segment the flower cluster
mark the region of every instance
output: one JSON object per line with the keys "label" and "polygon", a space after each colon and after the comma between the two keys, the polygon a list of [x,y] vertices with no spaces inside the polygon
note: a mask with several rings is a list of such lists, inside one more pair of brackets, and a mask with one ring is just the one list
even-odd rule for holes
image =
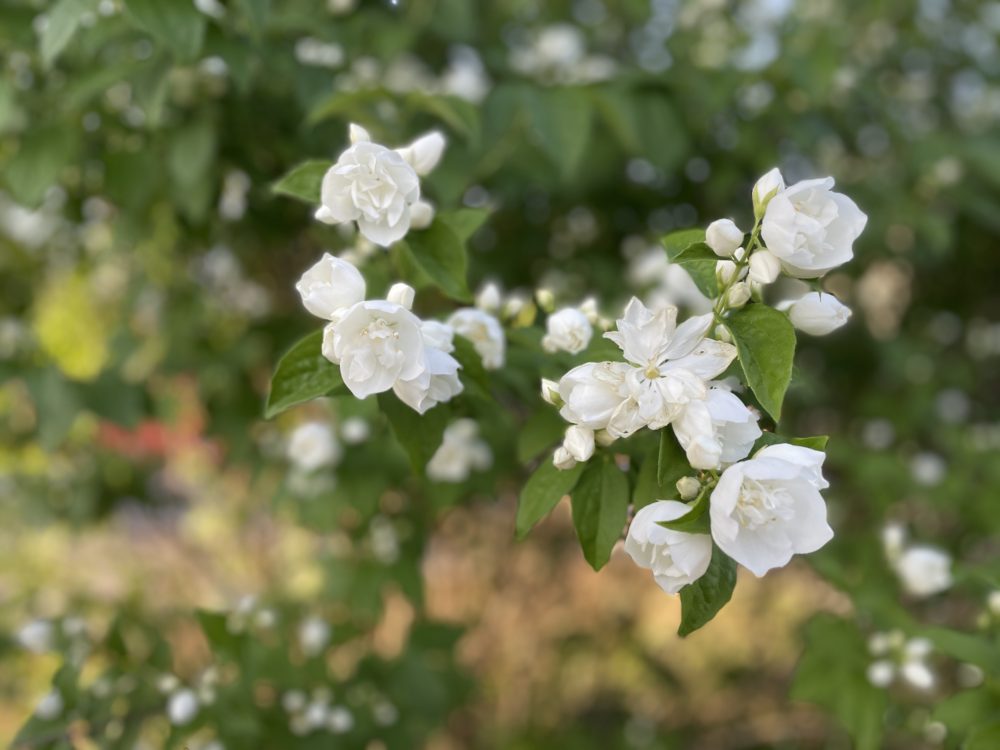
{"label": "flower cluster", "polygon": [[404,237],[410,229],[430,226],[434,213],[433,207],[421,198],[419,177],[428,174],[440,161],[445,145],[445,138],[440,132],[434,131],[419,138],[408,146],[392,149],[373,142],[368,132],[360,126],[352,124],[349,130],[351,146],[343,152],[323,177],[321,188],[321,205],[315,214],[317,219],[328,224],[356,222],[360,233],[373,243],[385,247]]}
{"label": "flower cluster", "polygon": [[[402,401],[421,414],[438,404],[450,400],[464,390],[458,375],[460,364],[453,356],[455,334],[468,338],[488,369],[502,367],[505,356],[505,337],[499,321],[487,312],[476,308],[463,308],[454,312],[446,322],[419,319],[411,310],[415,295],[414,288],[402,283],[393,284],[385,299],[366,300],[366,282],[356,266],[327,252],[315,265],[304,273],[296,287],[307,310],[328,322],[324,330],[322,356],[339,366],[345,386],[359,399],[390,390]],[[325,463],[329,450],[317,450]]]}
{"label": "flower cluster", "polygon": [[[816,551],[833,537],[821,491],[829,486],[822,473],[825,453],[794,441],[762,440],[759,412],[735,394],[740,382],[732,377],[720,380],[737,358],[740,329],[732,323],[748,303],[765,309],[764,289],[783,273],[793,279],[816,279],[853,257],[852,245],[865,226],[866,217],[848,197],[832,191],[833,178],[807,180],[788,187],[777,168],[760,178],[752,192],[755,225],[748,236],[730,219],[715,220],[706,229],[703,242],[688,243],[674,256],[703,274],[698,288],[714,294],[711,311],[680,322],[674,305],[649,306],[633,297],[613,330],[604,335],[621,349],[622,361],[587,362],[570,370],[558,382],[543,380],[542,394],[570,424],[552,462],[563,471],[591,458],[597,450],[645,429],[656,431],[670,427],[694,475],[677,481],[678,499],[659,499],[639,509],[629,527],[624,549],[639,566],[652,570],[656,581],[667,593],[676,593],[705,574],[713,559],[713,545],[757,576],[787,564],[794,555]],[[817,291],[780,304],[764,316],[774,324],[816,335],[827,334],[847,322],[851,311],[831,295]],[[546,350],[582,351],[590,335],[581,313],[571,309],[550,316]],[[740,348],[742,372],[758,397],[760,385],[752,383]],[[715,263],[715,280],[704,279],[704,266]],[[794,346],[785,351],[789,370]]]}

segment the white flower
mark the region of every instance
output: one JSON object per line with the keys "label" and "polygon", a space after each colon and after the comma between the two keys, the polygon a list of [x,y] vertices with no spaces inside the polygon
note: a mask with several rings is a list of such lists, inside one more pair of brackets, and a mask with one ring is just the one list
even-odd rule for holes
{"label": "white flower", "polygon": [[765,249],[759,249],[750,256],[748,277],[751,282],[763,285],[769,284],[776,280],[781,270],[781,264],[779,259],[772,253]]}
{"label": "white flower", "polygon": [[482,360],[485,369],[499,369],[504,365],[506,344],[503,329],[498,320],[487,312],[474,308],[462,308],[457,310],[448,318],[447,323],[457,334],[471,341]]}
{"label": "white flower", "polygon": [[660,501],[646,506],[638,511],[629,528],[624,548],[639,567],[652,570],[657,584],[667,593],[676,594],[684,587],[704,575],[710,563],[712,552],[712,538],[707,534],[695,534],[676,531],[659,526],[657,522],[675,520],[683,516],[690,510],[690,506],[676,501]]}
{"label": "white flower", "polygon": [[61,713],[64,707],[64,702],[61,694],[57,690],[53,690],[41,698],[36,706],[34,712],[35,716],[44,721],[48,721],[57,718]]}
{"label": "white flower", "polygon": [[341,456],[341,448],[330,426],[321,422],[306,422],[296,427],[289,440],[287,450],[288,457],[296,467],[303,471],[310,472],[338,462]]}
{"label": "white flower", "polygon": [[712,535],[718,545],[725,553],[759,577],[771,569],[786,565],[794,554],[813,552],[830,540],[834,534],[826,521],[826,507],[819,490],[829,486],[820,472],[825,456],[822,452],[787,444],[764,447],[753,458],[733,465],[725,470],[711,496],[710,508]]}
{"label": "white flower", "polygon": [[308,657],[314,656],[323,651],[329,641],[331,633],[330,625],[324,620],[317,616],[310,616],[301,622],[298,629],[298,639],[303,652]]}
{"label": "white flower", "polygon": [[716,255],[722,258],[730,258],[742,244],[744,237],[743,231],[739,229],[731,219],[720,219],[710,223],[706,230],[705,241]]}
{"label": "white flower", "polygon": [[304,273],[296,285],[296,289],[301,296],[303,304],[312,315],[328,320],[334,320],[347,309],[365,298],[366,286],[364,278],[355,266],[326,252],[317,263]]}
{"label": "white flower", "polygon": [[360,417],[350,417],[343,421],[340,427],[341,436],[344,442],[353,445],[365,442],[370,437],[370,428],[368,422],[364,419]]}
{"label": "white flower", "polygon": [[337,705],[330,708],[326,717],[326,725],[330,732],[334,734],[343,734],[349,732],[354,726],[354,719],[353,715],[347,707]]}
{"label": "white flower", "polygon": [[425,371],[427,364],[419,319],[400,305],[382,300],[372,300],[358,303],[345,312],[338,322],[329,324],[325,329],[322,350],[323,355],[334,364],[339,364],[344,383],[356,398],[363,399],[369,395],[389,390],[399,380],[413,380]]}
{"label": "white flower", "polygon": [[631,298],[623,317],[617,321],[617,331],[605,333],[605,337],[614,342],[622,349],[625,359],[634,366],[627,374],[626,385],[630,397],[637,405],[639,418],[652,429],[659,429],[672,421],[689,401],[704,398],[708,392],[704,381],[721,373],[737,357],[734,345],[704,338],[714,319],[711,314],[692,317],[680,325],[676,324],[677,308],[670,306],[652,312],[636,298]]}
{"label": "white flower", "polygon": [[577,425],[572,425],[566,429],[563,446],[576,462],[585,462],[591,458],[595,449],[595,440],[594,431],[588,428]]}
{"label": "white flower", "polygon": [[492,452],[488,444],[478,438],[479,431],[478,424],[472,419],[462,418],[449,425],[444,432],[442,442],[426,467],[427,477],[435,481],[457,483],[466,481],[473,470],[482,471],[488,469],[492,464]]}
{"label": "white flower", "polygon": [[[794,327],[808,334],[818,336],[826,335],[846,324],[852,314],[850,308],[840,302],[830,293],[814,292],[807,293],[789,305],[788,310],[789,317]],[[778,305],[779,309],[785,305]]]}
{"label": "white flower", "polygon": [[199,704],[198,699],[194,691],[188,688],[184,688],[174,693],[168,701],[167,712],[170,722],[176,726],[182,726],[191,722],[196,715],[199,709]]}
{"label": "white flower", "polygon": [[674,432],[692,467],[699,469],[715,469],[741,460],[746,457],[762,433],[757,423],[759,416],[745,405],[741,400],[723,387],[712,387],[704,400],[690,402],[672,424]]}
{"label": "white flower", "polygon": [[437,320],[427,320],[421,322],[421,332],[426,346],[432,347],[449,354],[454,351],[454,347],[453,340],[455,331],[448,325]]}
{"label": "white flower", "polygon": [[559,414],[568,421],[595,430],[607,429],[612,424],[617,425],[623,436],[643,426],[640,420],[629,429],[626,423],[637,414],[638,404],[630,400],[625,378],[632,369],[627,363],[608,362],[582,364],[567,372],[558,382],[558,394],[563,404]]}
{"label": "white flower", "polygon": [[321,206],[315,215],[320,221],[333,224],[356,221],[360,231],[368,240],[385,247],[405,236],[414,218],[422,225],[429,223],[430,206],[417,204],[420,198],[419,176],[428,173],[440,160],[445,144],[445,138],[437,131],[421,137],[408,146],[396,150],[371,142],[369,134],[361,127],[352,124],[350,131],[352,145],[340,155],[337,161],[324,176],[321,187]]}
{"label": "white flower", "polygon": [[403,282],[392,284],[386,296],[386,300],[399,305],[407,310],[411,310],[415,299],[415,292],[414,288]]}
{"label": "white flower", "polygon": [[894,563],[894,568],[900,579],[904,589],[912,596],[923,598],[928,597],[946,590],[952,586],[951,557],[944,551],[934,547],[922,545],[914,545],[905,549]]}
{"label": "white flower", "polygon": [[462,392],[464,387],[457,374],[461,364],[449,354],[430,346],[425,347],[425,367],[419,376],[409,380],[398,380],[393,387],[394,392],[402,401],[421,414],[440,403],[447,402]]}
{"label": "white flower", "polygon": [[834,184],[832,177],[802,181],[778,191],[768,203],[763,217],[761,233],[769,251],[779,258],[786,273],[796,278],[815,278],[853,258],[852,244],[864,229],[867,218],[849,197],[832,191]]}
{"label": "white flower", "polygon": [[892,682],[895,676],[895,666],[890,662],[886,660],[878,660],[871,663],[867,669],[866,674],[868,680],[874,687],[884,688],[889,686]]}
{"label": "white flower", "polygon": [[16,638],[22,647],[33,653],[39,654],[51,650],[54,644],[54,628],[50,620],[36,619],[27,623],[18,631]]}
{"label": "white flower", "polygon": [[480,288],[475,297],[475,306],[487,312],[494,313],[498,312],[502,303],[502,293],[498,284],[492,281],[486,283]]}
{"label": "white flower", "polygon": [[575,308],[564,308],[549,316],[546,323],[547,332],[542,340],[542,347],[548,352],[564,351],[575,355],[587,348],[593,333],[592,325],[584,312]]}
{"label": "white flower", "polygon": [[560,470],[569,470],[576,466],[578,463],[566,447],[560,446],[555,451],[553,455],[553,465]]}

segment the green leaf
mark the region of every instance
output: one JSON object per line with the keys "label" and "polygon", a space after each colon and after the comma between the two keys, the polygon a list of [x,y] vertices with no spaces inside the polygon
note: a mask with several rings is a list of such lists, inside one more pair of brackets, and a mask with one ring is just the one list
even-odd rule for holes
{"label": "green leaf", "polygon": [[409,97],[407,101],[413,106],[426,112],[445,122],[450,128],[471,142],[476,143],[480,136],[480,117],[478,109],[469,102],[455,96],[430,95],[420,92],[413,92]]}
{"label": "green leaf", "polygon": [[678,634],[684,637],[697,630],[712,620],[721,609],[731,598],[736,582],[736,563],[713,544],[712,558],[706,573],[700,578],[680,591],[682,614]]}
{"label": "green leaf", "polygon": [[469,393],[473,393],[477,396],[492,400],[489,377],[482,363],[482,359],[476,350],[472,342],[461,336],[455,336],[453,340],[454,350],[452,354],[461,365],[460,378]]}
{"label": "green leaf", "polygon": [[589,142],[592,120],[592,101],[584,90],[577,88],[532,89],[526,100],[531,120],[531,134],[540,147],[559,168],[564,179],[573,176],[579,167]]}
{"label": "green leaf", "polygon": [[[677,251],[677,239],[672,235],[668,235],[663,241],[671,262],[684,268],[692,278],[696,285],[703,294],[710,298],[718,297],[719,292],[716,271],[716,265],[720,259],[704,242],[698,242],[689,245],[682,250]],[[672,239],[672,243],[667,246],[667,241]]]}
{"label": "green leaf", "polygon": [[538,408],[528,419],[518,432],[517,443],[517,453],[519,462],[528,463],[545,450],[561,440],[567,426],[565,422],[553,408]]}
{"label": "green leaf", "polygon": [[669,170],[676,168],[690,152],[689,137],[666,92],[656,88],[631,90],[621,89],[605,86],[595,92],[595,102],[602,118],[627,152],[647,159],[662,169]]}
{"label": "green leaf", "polygon": [[472,298],[466,280],[468,258],[465,247],[455,230],[445,221],[437,217],[430,227],[425,230],[408,233],[406,243],[416,264],[448,297],[463,302],[468,302]]}
{"label": "green leaf", "polygon": [[29,373],[25,380],[35,406],[38,437],[41,447],[46,450],[53,450],[61,444],[69,432],[81,408],[80,398],[76,387],[62,375],[56,367],[50,367],[44,370]]}
{"label": "green leaf", "polygon": [[965,742],[962,746],[962,750],[994,750],[1000,746],[1000,721],[992,721],[975,728],[970,732]]}
{"label": "green leaf", "polygon": [[658,525],[679,532],[698,534],[706,534],[710,532],[709,518],[708,513],[710,492],[704,490],[690,506],[686,514],[680,518],[669,521],[659,521]]}
{"label": "green leaf", "polygon": [[143,30],[168,47],[177,58],[184,62],[189,62],[195,59],[201,50],[206,28],[206,17],[198,11],[194,4],[185,0],[124,0],[129,17]]}
{"label": "green leaf", "polygon": [[610,457],[605,456],[590,462],[572,493],[572,516],[585,558],[595,570],[599,570],[606,564],[626,522],[629,497],[628,479]]}
{"label": "green leaf", "polygon": [[309,160],[298,165],[271,186],[274,193],[292,197],[314,205],[321,203],[321,185],[324,176],[333,163],[326,160]]}
{"label": "green leaf", "polygon": [[573,491],[588,464],[578,464],[571,469],[565,470],[556,469],[550,458],[542,462],[525,484],[520,494],[516,519],[516,537],[522,540],[537,523],[551,512],[562,498]]}
{"label": "green leaf", "polygon": [[828,442],[829,437],[825,435],[795,438],[789,438],[773,432],[764,431],[754,445],[752,453],[766,446],[778,444],[789,444],[820,451],[824,451]]}
{"label": "green leaf", "polygon": [[660,440],[657,461],[657,483],[663,488],[670,492],[672,497],[676,495],[676,481],[692,472],[690,465],[683,450],[679,444],[672,430],[664,428],[660,432]]}
{"label": "green leaf", "polygon": [[443,434],[450,417],[450,409],[447,404],[438,404],[421,415],[398,399],[394,393],[386,392],[378,395],[379,408],[387,418],[398,441],[407,452],[414,472],[423,476],[427,464],[436,452],[442,441]]}
{"label": "green leaf", "polygon": [[852,623],[829,614],[821,614],[809,621],[804,630],[806,647],[796,670],[791,692],[793,699],[813,703],[830,712],[850,734],[857,750],[877,750],[882,747],[883,724],[888,702],[886,690],[872,686],[865,675],[870,659],[864,639]]}
{"label": "green leaf", "polygon": [[643,459],[639,467],[632,496],[633,507],[638,510],[660,499],[668,499],[676,492],[675,488],[662,487],[657,481],[658,459],[657,454],[650,454]]}
{"label": "green leaf", "polygon": [[24,136],[19,148],[0,171],[9,191],[16,201],[30,208],[35,208],[41,203],[48,189],[57,183],[63,170],[74,158],[79,144],[75,133],[59,127],[47,127],[33,130]]}
{"label": "green leaf", "polygon": [[251,28],[255,36],[259,37],[266,26],[271,11],[270,0],[241,0],[245,13],[249,20]]}
{"label": "green leaf", "polygon": [[937,649],[959,661],[971,663],[983,668],[987,673],[992,674],[1000,673],[1000,649],[992,639],[985,637],[941,627],[929,627],[921,630],[920,634],[932,641]]}
{"label": "green leaf", "polygon": [[675,262],[680,255],[691,246],[705,243],[705,231],[702,229],[688,229],[672,232],[664,236],[661,241],[667,253],[668,258],[671,262]]}
{"label": "green leaf", "polygon": [[307,335],[294,345],[279,361],[272,379],[265,410],[265,418],[270,419],[295,405],[345,390],[339,368],[324,357],[321,350],[324,331],[320,330]]}
{"label": "green leaf", "polygon": [[785,315],[766,305],[757,303],[748,305],[732,314],[726,322],[736,344],[740,362],[748,384],[762,407],[778,422],[780,419],[783,399],[791,378],[796,339],[793,327]]}
{"label": "green leaf", "polygon": [[81,19],[88,11],[92,10],[93,3],[82,0],[59,0],[47,15],[45,27],[40,36],[40,53],[43,63],[46,67],[50,67],[70,41],[78,29]]}
{"label": "green leaf", "polygon": [[204,217],[213,194],[213,172],[217,143],[217,133],[212,119],[207,116],[201,116],[190,121],[177,130],[171,141],[167,165],[174,190],[174,198],[190,218],[197,221]]}
{"label": "green leaf", "polygon": [[465,242],[478,230],[490,215],[489,209],[482,209],[463,208],[455,210],[438,212],[437,218],[453,230],[460,241]]}

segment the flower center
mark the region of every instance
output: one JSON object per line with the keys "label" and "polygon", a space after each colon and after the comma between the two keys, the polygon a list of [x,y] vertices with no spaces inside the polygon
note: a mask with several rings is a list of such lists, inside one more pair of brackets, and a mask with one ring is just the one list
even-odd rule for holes
{"label": "flower center", "polygon": [[765,484],[753,479],[745,478],[741,488],[735,511],[736,521],[744,528],[753,530],[776,521],[790,519],[793,514],[791,495],[785,487]]}

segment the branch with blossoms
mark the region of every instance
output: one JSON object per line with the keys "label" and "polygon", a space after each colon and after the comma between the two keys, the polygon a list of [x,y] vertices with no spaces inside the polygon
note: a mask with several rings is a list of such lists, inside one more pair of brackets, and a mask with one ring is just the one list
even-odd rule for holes
{"label": "branch with blossoms", "polygon": [[[432,480],[457,482],[489,465],[492,454],[464,409],[443,406],[466,399],[491,400],[508,408],[517,390],[499,395],[487,372],[503,369],[509,348],[531,348],[551,360],[574,363],[558,380],[542,379],[542,397],[568,424],[550,460],[543,460],[522,488],[516,523],[521,538],[567,495],[584,557],[598,571],[626,532],[624,549],[666,592],[682,597],[682,636],[706,624],[732,597],[738,564],[760,576],[824,545],[833,537],[822,495],[826,437],[785,437],[776,431],[792,372],[797,330],[814,335],[826,334],[846,323],[851,311],[817,285],[819,278],[852,258],[852,245],[865,227],[866,216],[826,178],[787,185],[776,168],[761,178],[752,191],[754,226],[746,233],[727,218],[712,222],[705,230],[678,231],[662,239],[669,261],[683,268],[710,302],[711,311],[682,320],[676,306],[650,306],[633,296],[614,325],[601,319],[595,299],[556,310],[551,294],[541,290],[532,303],[487,284],[470,306],[464,243],[487,216],[466,210],[436,212],[422,197],[420,179],[438,164],[446,144],[437,132],[395,151],[374,142],[367,130],[351,125],[350,145],[333,164],[309,162],[276,185],[277,191],[319,203],[316,218],[326,223],[354,223],[363,237],[395,254],[398,269],[412,269],[446,296],[465,304],[436,320],[414,314],[416,289],[402,280],[391,285],[383,298],[369,299],[365,278],[350,259],[326,254],[296,284],[306,310],[325,321],[324,328],[302,340],[278,363],[266,411],[270,417],[314,397],[348,394],[360,400],[374,395],[417,471]],[[816,290],[796,299],[769,304],[767,287],[781,276],[815,281]],[[531,445],[552,446],[552,433],[535,436],[534,415],[520,428]],[[545,332],[528,335],[539,308],[547,314]]]}

